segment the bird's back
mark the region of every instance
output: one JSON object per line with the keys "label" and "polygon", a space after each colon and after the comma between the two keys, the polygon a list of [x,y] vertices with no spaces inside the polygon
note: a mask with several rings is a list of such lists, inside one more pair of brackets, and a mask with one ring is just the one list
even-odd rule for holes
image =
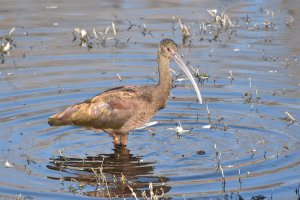
{"label": "bird's back", "polygon": [[71,106],[65,110],[50,117],[48,122],[51,126],[68,125],[75,125],[88,127],[96,129],[108,130],[112,130],[120,132],[128,132],[138,127],[143,125],[155,114],[158,109],[153,103],[153,91],[155,86],[125,86],[123,87],[113,88],[95,96],[81,103]]}

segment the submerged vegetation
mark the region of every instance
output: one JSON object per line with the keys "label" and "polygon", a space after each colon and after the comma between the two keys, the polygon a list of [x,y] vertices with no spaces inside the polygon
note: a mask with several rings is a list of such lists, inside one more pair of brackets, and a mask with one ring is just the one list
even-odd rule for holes
{"label": "submerged vegetation", "polygon": [[10,55],[9,51],[13,48],[11,47],[16,47],[16,45],[13,39],[13,32],[15,31],[15,27],[13,27],[6,36],[0,36],[0,62],[3,64],[5,61],[6,56],[8,56]]}
{"label": "submerged vegetation", "polygon": [[[162,182],[160,183],[133,181],[139,173],[146,173],[153,170],[151,165],[152,163],[141,161],[142,157],[133,157],[125,147],[121,147],[120,149],[115,149],[113,154],[106,154],[93,157],[89,156],[83,159],[77,158],[70,158],[66,156],[60,151],[61,156],[50,160],[51,165],[46,166],[50,169],[60,171],[62,174],[60,181],[65,189],[75,194],[80,194],[88,196],[107,198],[111,199],[131,197],[137,199],[149,199],[154,200],[163,199],[167,199],[164,195],[169,189],[163,182],[164,178],[157,178]],[[137,173],[133,171],[133,169],[141,171]],[[47,177],[51,179],[58,179],[54,177]],[[77,173],[69,173],[72,171]],[[65,183],[67,181],[70,183]]]}
{"label": "submerged vegetation", "polygon": [[[222,42],[222,38],[228,38],[225,40],[229,40],[232,36],[236,35],[238,21],[232,22],[228,15],[223,12],[219,15],[217,14],[217,10],[206,10],[211,15],[212,19],[203,21],[192,25],[194,26],[198,26],[198,32],[192,32],[192,26],[185,24],[181,18],[177,18],[173,16],[171,21],[172,23],[171,28],[174,35],[176,31],[177,32],[181,33],[182,41],[182,45],[185,46],[192,47],[193,41],[196,37],[198,41],[209,41]],[[129,26],[122,30],[118,29],[116,24],[117,23],[113,22],[108,26],[101,31],[94,28],[88,32],[85,28],[74,28],[73,35],[73,41],[79,41],[79,46],[88,48],[89,49],[103,47],[122,48],[128,44],[131,40],[131,36],[123,37],[121,39],[121,34],[124,35],[130,34],[127,32],[137,29],[144,37],[149,36],[153,37],[152,30],[148,29],[145,23],[139,25],[135,24],[128,20]],[[107,46],[109,42],[112,46]]]}

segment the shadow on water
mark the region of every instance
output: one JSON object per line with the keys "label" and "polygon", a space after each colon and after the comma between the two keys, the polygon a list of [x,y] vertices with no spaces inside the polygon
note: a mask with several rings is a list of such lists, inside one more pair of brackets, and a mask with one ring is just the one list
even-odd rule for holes
{"label": "shadow on water", "polygon": [[[62,177],[56,177],[48,176],[47,179],[66,181],[77,183],[79,190],[81,190],[84,195],[95,197],[129,197],[134,193],[138,196],[149,197],[154,194],[157,196],[161,196],[172,188],[164,185],[168,180],[168,178],[164,177],[151,176],[154,170],[154,162],[143,162],[141,156],[135,156],[125,147],[119,147],[113,150],[114,152],[110,154],[100,154],[96,156],[88,156],[84,158],[66,157],[62,155],[55,158],[50,158],[50,164],[46,167],[51,170],[59,171],[62,173]],[[75,187],[68,187],[72,192],[77,193]]]}

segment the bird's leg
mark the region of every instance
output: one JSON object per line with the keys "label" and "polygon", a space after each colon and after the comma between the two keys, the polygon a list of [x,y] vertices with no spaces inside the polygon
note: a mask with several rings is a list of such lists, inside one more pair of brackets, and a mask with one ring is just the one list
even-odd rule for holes
{"label": "bird's leg", "polygon": [[121,144],[120,139],[120,135],[116,133],[114,133],[112,134],[113,138],[113,142],[115,146],[119,146]]}
{"label": "bird's leg", "polygon": [[118,133],[114,133],[112,134],[113,138],[113,142],[115,146],[127,146],[128,138],[128,133],[122,134]]}
{"label": "bird's leg", "polygon": [[126,134],[121,134],[120,137],[121,145],[123,146],[127,146],[128,138],[128,133],[124,133]]}

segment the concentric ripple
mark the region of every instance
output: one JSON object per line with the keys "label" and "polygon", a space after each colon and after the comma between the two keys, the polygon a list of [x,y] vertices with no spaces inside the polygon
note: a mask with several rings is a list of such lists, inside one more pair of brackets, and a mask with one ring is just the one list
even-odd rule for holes
{"label": "concentric ripple", "polygon": [[[299,75],[296,44],[285,43],[290,32],[284,21],[291,10],[278,2],[274,5],[264,5],[259,1],[216,4],[212,2],[180,2],[167,1],[163,3],[143,1],[138,5],[132,2],[119,3],[108,1],[100,6],[98,1],[90,1],[85,11],[81,2],[72,1],[72,6],[64,1],[49,5],[44,2],[29,1],[25,6],[13,1],[6,1],[3,5],[8,12],[0,12],[0,36],[6,34],[15,25],[14,41],[17,45],[6,58],[5,63],[0,65],[0,154],[0,198],[24,197],[42,199],[66,199],[98,197],[106,198],[149,197],[183,198],[258,199],[268,198],[277,199],[299,198],[300,171],[299,100]],[[205,103],[200,106],[189,82],[174,75],[174,86],[166,108],[158,112],[152,120],[159,122],[151,127],[131,132],[127,148],[113,149],[112,139],[106,134],[71,126],[61,127],[50,127],[47,123],[48,117],[72,104],[80,102],[109,88],[133,84],[141,85],[157,83],[156,48],[159,41],[167,36],[177,41],[189,66],[209,75],[208,79],[199,84]],[[239,19],[236,35],[225,41],[200,40],[199,23],[210,16],[205,9],[222,8],[233,19]],[[79,46],[78,41],[72,42],[72,31],[74,27],[81,27],[91,31],[93,27],[103,31],[114,19],[122,46],[115,48],[110,40],[106,47],[97,47],[89,50]],[[179,29],[172,31],[172,16],[178,16],[191,27],[193,42],[191,48],[182,45],[181,33]],[[271,18],[276,25],[274,29],[265,30],[263,26],[254,30],[255,24],[261,25]],[[144,24],[153,34],[142,35]],[[185,132],[175,132],[179,124]],[[172,68],[177,74],[180,70],[172,63]],[[106,12],[99,12],[99,6],[106,8]],[[291,121],[289,114],[297,120]],[[129,29],[130,22],[135,25]],[[295,25],[295,31],[300,29]]]}

